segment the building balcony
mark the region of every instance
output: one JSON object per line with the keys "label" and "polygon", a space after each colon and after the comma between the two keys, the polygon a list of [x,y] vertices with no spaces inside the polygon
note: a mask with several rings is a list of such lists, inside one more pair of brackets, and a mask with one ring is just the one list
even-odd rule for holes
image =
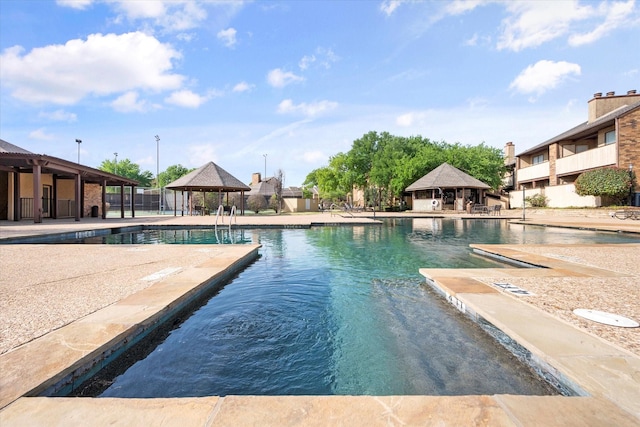
{"label": "building balcony", "polygon": [[616,165],[617,163],[617,144],[611,144],[566,157],[556,160],[556,175],[565,175],[579,172],[595,168]]}
{"label": "building balcony", "polygon": [[550,169],[549,166],[549,162],[546,162],[520,169],[517,170],[517,181],[522,182],[543,179],[549,178]]}

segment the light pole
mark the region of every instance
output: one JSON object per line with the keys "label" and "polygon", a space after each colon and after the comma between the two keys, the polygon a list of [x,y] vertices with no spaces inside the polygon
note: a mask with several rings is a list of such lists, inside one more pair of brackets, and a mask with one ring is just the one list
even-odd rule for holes
{"label": "light pole", "polygon": [[633,181],[633,165],[631,162],[629,165],[629,176],[630,180],[629,195],[629,206],[633,206],[633,192],[634,188]]}
{"label": "light pole", "polygon": [[264,176],[263,180],[266,180],[267,170],[267,154],[263,154],[265,166],[264,167]]}
{"label": "light pole", "polygon": [[155,139],[157,144],[157,162],[156,179],[156,183],[158,190],[158,214],[160,214],[161,210],[160,202],[161,196],[160,198],[160,193],[159,172],[159,145],[160,137],[157,135],[155,135]]}
{"label": "light pole", "polygon": [[78,159],[77,163],[80,164],[80,145],[82,142],[82,140],[80,139],[75,139],[75,141],[78,145]]}
{"label": "light pole", "polygon": [[116,152],[114,152],[115,159],[114,174],[117,175],[117,161],[118,153]]}

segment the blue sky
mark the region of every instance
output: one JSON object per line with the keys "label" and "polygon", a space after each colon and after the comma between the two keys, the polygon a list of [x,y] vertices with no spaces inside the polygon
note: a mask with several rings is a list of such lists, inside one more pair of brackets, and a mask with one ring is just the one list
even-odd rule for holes
{"label": "blue sky", "polygon": [[258,171],[270,175],[282,168],[288,186],[301,184],[309,171],[327,164],[330,156],[349,150],[353,141],[371,130],[399,135],[421,135],[432,140],[471,145],[482,143],[500,148],[512,140],[518,153],[586,120],[588,100],[597,92],[640,90],[640,6],[633,1],[530,1],[299,1],[1,0],[0,5],[0,138],[32,151],[77,162],[79,138],[81,163],[97,168],[104,159],[127,158],[155,174],[158,167],[156,134],[159,138],[159,171],[175,164],[196,168],[211,160],[246,183]]}

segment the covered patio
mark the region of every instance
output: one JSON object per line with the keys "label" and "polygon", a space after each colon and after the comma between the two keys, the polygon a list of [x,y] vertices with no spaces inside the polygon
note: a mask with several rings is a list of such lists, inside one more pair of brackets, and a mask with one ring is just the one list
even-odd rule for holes
{"label": "covered patio", "polygon": [[[182,196],[181,215],[184,216],[186,209],[187,215],[209,214],[206,202],[206,193],[213,192],[218,192],[217,206],[223,205],[222,194],[224,192],[228,201],[230,191],[234,193],[240,192],[240,210],[242,215],[244,215],[244,192],[252,189],[214,163],[210,162],[167,185],[166,188],[174,191],[174,216],[177,216],[177,191],[182,191]],[[203,201],[202,205],[195,205],[193,202],[193,192],[198,192],[202,193]],[[184,199],[184,192],[187,191],[187,202],[185,207]]]}
{"label": "covered patio", "polygon": [[[106,186],[117,186],[121,188],[121,194],[124,199],[124,186],[130,186],[132,195],[138,182],[133,180],[59,158],[41,154],[36,154],[0,139],[0,219],[17,221],[33,218],[34,223],[41,223],[44,218],[67,218],[74,217],[77,222],[84,216],[100,216],[105,220],[107,211],[106,194]],[[125,217],[124,200],[121,204],[121,218]],[[131,217],[135,216],[133,203],[131,209]]]}

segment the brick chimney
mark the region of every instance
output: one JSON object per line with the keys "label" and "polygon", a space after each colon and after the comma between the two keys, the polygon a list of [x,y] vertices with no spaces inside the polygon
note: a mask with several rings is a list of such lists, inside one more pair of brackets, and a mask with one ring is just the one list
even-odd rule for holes
{"label": "brick chimney", "polygon": [[515,163],[515,145],[511,142],[507,142],[504,148],[504,164],[508,166],[509,165],[514,165]]}
{"label": "brick chimney", "polygon": [[601,92],[595,93],[592,99],[588,101],[588,122],[590,123],[607,114],[621,107],[633,104],[640,101],[640,95],[634,90],[629,90],[626,95],[615,95],[615,92],[611,91],[606,93],[604,97]]}
{"label": "brick chimney", "polygon": [[261,174],[259,173],[253,173],[252,176],[251,185],[256,185],[260,183],[261,181]]}

